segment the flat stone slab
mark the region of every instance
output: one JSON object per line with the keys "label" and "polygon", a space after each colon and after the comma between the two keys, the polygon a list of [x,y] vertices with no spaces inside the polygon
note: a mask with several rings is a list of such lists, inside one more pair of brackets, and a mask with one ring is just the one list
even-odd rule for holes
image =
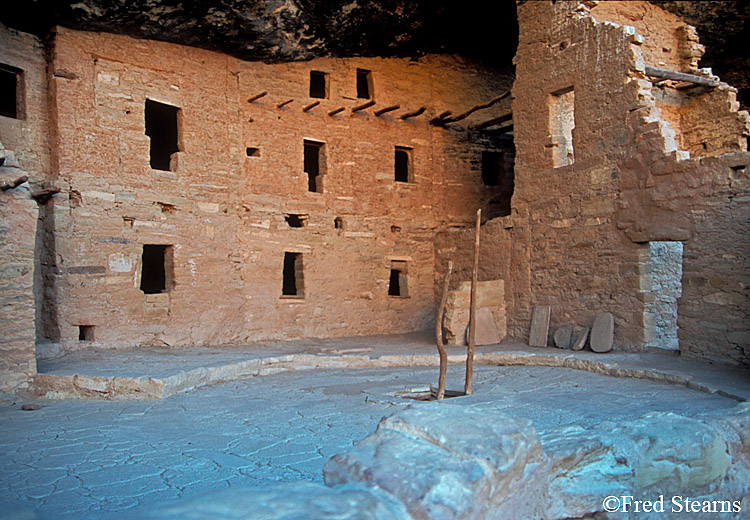
{"label": "flat stone slab", "polygon": [[614,334],[614,319],[612,313],[601,313],[596,315],[590,334],[590,346],[592,351],[599,353],[604,353],[612,351]]}
{"label": "flat stone slab", "polygon": [[[486,345],[492,345],[500,343],[501,338],[498,332],[493,313],[490,308],[478,308],[475,325],[476,326],[475,339],[475,345],[481,346]],[[466,337],[468,343],[469,330],[467,327]]]}
{"label": "flat stone slab", "polygon": [[565,324],[557,329],[553,335],[554,343],[557,348],[566,349],[570,349],[572,345],[573,339],[573,335],[575,327],[573,324]]}
{"label": "flat stone slab", "polygon": [[547,344],[549,329],[550,313],[551,311],[550,306],[535,306],[533,310],[532,320],[529,341],[529,345],[535,347],[545,347]]}

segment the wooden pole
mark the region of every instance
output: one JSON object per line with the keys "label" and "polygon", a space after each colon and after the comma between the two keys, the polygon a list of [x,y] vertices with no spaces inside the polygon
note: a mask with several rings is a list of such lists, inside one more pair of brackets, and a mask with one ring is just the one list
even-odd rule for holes
{"label": "wooden pole", "polygon": [[267,95],[269,93],[266,91],[264,91],[260,93],[250,97],[247,101],[249,103],[251,103]]}
{"label": "wooden pole", "polygon": [[426,108],[426,107],[423,106],[418,109],[411,112],[408,112],[400,116],[401,119],[404,120],[408,119],[412,117],[416,117],[420,115],[425,112]]}
{"label": "wooden pole", "polygon": [[278,108],[282,108],[287,105],[293,102],[295,100],[293,99],[289,99],[287,100],[282,102],[276,105],[277,107]]}
{"label": "wooden pole", "polygon": [[436,320],[436,338],[440,361],[439,380],[437,398],[439,400],[444,398],[445,392],[445,386],[447,374],[447,354],[443,342],[443,331],[442,333],[444,311],[446,306],[449,286],[453,265],[452,261],[448,260],[447,271],[443,287],[441,299]]}
{"label": "wooden pole", "polygon": [[372,100],[365,102],[352,108],[352,112],[356,112],[370,107],[376,104],[375,100]]}
{"label": "wooden pole", "polygon": [[345,108],[344,107],[340,107],[328,112],[329,117],[330,116],[333,116],[345,110]]}
{"label": "wooden pole", "polygon": [[697,75],[679,72],[660,68],[648,66],[645,67],[645,74],[650,77],[686,82],[709,87],[716,87],[720,85],[720,82],[712,79]]}
{"label": "wooden pole", "polygon": [[380,116],[388,112],[389,112],[400,109],[400,105],[392,105],[379,110],[378,110],[374,112],[374,115],[379,117]]}
{"label": "wooden pole", "polygon": [[473,392],[473,365],[474,351],[476,312],[477,295],[476,297],[478,271],[480,236],[481,214],[481,209],[478,209],[477,214],[475,237],[474,260],[472,274],[471,286],[470,307],[469,335],[468,342],[466,367],[465,388],[465,395],[471,395]]}

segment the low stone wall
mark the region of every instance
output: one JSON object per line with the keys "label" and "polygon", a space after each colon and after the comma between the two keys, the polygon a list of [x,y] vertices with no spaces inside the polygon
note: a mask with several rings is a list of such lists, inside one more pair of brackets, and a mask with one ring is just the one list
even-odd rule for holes
{"label": "low stone wall", "polygon": [[569,427],[539,435],[528,421],[444,402],[420,403],[381,421],[376,431],[348,452],[333,457],[324,468],[326,486],[304,482],[227,491],[153,513],[146,518],[171,518],[212,519],[249,517],[280,520],[296,518],[407,519],[564,519],[597,514],[597,518],[608,518],[605,508],[623,504],[622,497],[659,501],[662,494],[664,510],[658,518],[676,518],[689,507],[727,508],[733,515],[750,509],[750,404],[742,403],[725,416],[698,420],[671,413],[650,413],[627,424],[603,423],[593,428]]}

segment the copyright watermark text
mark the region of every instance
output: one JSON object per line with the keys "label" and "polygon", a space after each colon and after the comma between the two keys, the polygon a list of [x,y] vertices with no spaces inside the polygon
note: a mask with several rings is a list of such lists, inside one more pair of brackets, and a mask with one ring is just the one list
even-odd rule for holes
{"label": "copyright watermark text", "polygon": [[606,512],[622,512],[649,513],[653,512],[692,513],[738,513],[742,510],[740,501],[718,500],[699,500],[681,496],[674,496],[667,500],[662,494],[655,500],[638,500],[629,495],[617,496],[612,495],[603,499],[602,506]]}

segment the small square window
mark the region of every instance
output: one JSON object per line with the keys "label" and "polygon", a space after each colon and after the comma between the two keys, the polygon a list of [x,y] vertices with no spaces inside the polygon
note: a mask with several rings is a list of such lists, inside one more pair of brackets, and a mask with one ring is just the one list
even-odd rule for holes
{"label": "small square window", "polygon": [[78,336],[79,341],[86,341],[91,342],[95,340],[94,331],[95,327],[91,325],[79,325],[79,338]]}
{"label": "small square window", "polygon": [[3,116],[16,119],[24,119],[24,77],[21,69],[0,63],[0,116]]}
{"label": "small square window", "polygon": [[356,84],[357,88],[357,97],[361,99],[371,99],[373,96],[373,90],[372,75],[371,71],[362,69],[357,69],[356,73],[357,75],[357,80]]}
{"label": "small square window", "polygon": [[328,99],[328,74],[320,71],[310,71],[310,81],[309,96],[313,98]]}
{"label": "small square window", "polygon": [[259,157],[261,156],[260,151],[260,149],[255,147],[247,147],[246,149],[246,153],[247,157]]}

